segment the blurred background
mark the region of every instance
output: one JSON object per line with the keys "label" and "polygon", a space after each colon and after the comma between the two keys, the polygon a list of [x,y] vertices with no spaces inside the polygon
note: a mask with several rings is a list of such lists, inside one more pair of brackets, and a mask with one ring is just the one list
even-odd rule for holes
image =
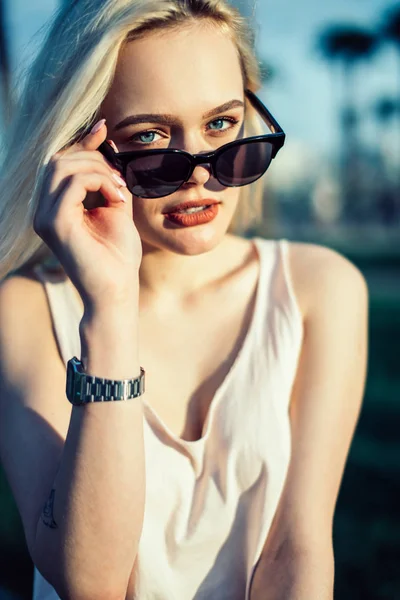
{"label": "blurred background", "polygon": [[[337,506],[334,525],[334,543],[336,567],[335,600],[400,600],[400,169],[400,4],[385,0],[289,0],[269,1],[235,0],[235,4],[252,20],[256,29],[258,54],[263,66],[264,85],[260,95],[287,134],[287,142],[267,176],[264,200],[264,218],[243,234],[320,243],[336,249],[355,263],[366,276],[370,292],[370,353],[366,395],[345,471]],[[43,26],[62,0],[0,0],[1,131],[13,108],[10,90],[22,76],[43,37]],[[5,478],[0,469],[0,600],[31,598],[32,565],[26,550],[21,524]]]}

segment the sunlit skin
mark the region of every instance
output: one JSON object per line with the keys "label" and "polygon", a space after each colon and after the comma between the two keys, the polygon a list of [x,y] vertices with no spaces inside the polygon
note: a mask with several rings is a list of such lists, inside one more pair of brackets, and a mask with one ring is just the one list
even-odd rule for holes
{"label": "sunlit skin", "polygon": [[[102,107],[102,116],[107,119],[107,135],[115,144],[119,151],[173,147],[196,153],[212,150],[237,138],[244,120],[244,84],[236,47],[228,36],[209,25],[197,24],[182,28],[178,31],[156,32],[140,40],[128,43],[121,54],[112,87]],[[174,194],[163,198],[153,199],[132,198],[134,221],[143,243],[143,257],[140,269],[141,292],[150,291],[159,299],[162,295],[190,293],[216,278],[229,267],[225,241],[225,235],[236,209],[239,197],[239,188],[225,188],[211,176],[207,167],[198,166],[189,181]],[[170,223],[161,213],[165,208],[184,201],[208,198],[221,200],[218,217],[212,222],[195,227],[183,228]],[[145,114],[164,115],[148,122],[117,126],[131,117]],[[234,107],[222,111],[217,108],[232,102]]]}
{"label": "sunlit skin", "polygon": [[[189,442],[200,439],[214,395],[236,360],[249,329],[257,286],[266,286],[265,320],[279,311],[288,323],[281,333],[272,328],[265,343],[278,371],[287,367],[275,337],[300,326],[303,334],[301,350],[293,377],[289,407],[291,459],[282,493],[251,584],[250,600],[332,600],[334,572],[332,522],[343,471],[361,405],[367,364],[368,295],[364,277],[346,258],[320,245],[289,242],[285,265],[283,249],[271,244],[271,275],[260,275],[259,262],[251,241],[226,233],[239,203],[240,188],[223,188],[202,165],[196,168],[190,180],[172,196],[156,199],[133,198],[96,148],[107,138],[120,150],[173,147],[196,153],[212,150],[241,136],[244,117],[244,83],[235,45],[228,36],[205,22],[196,22],[127,43],[121,54],[112,86],[99,112],[106,124],[51,160],[35,218],[36,231],[55,252],[85,306],[79,326],[81,354],[87,373],[117,380],[136,377],[142,364],[146,371],[146,399],[156,414],[172,433]],[[13,427],[3,427],[0,448],[35,564],[62,597],[133,598],[136,585],[135,564],[144,522],[146,485],[143,406],[141,402],[105,402],[72,409],[65,397],[65,369],[42,283],[23,273],[5,279],[0,287],[0,400],[4,399],[0,423],[13,423]],[[216,220],[203,225],[183,229],[166,221],[162,211],[183,201],[213,198],[222,202]],[[123,127],[119,123],[149,113],[165,116]],[[99,202],[101,190],[104,202],[97,210],[85,211],[82,205]],[[280,394],[264,399],[280,411]],[[288,337],[283,348],[291,349],[293,337]],[[37,519],[46,501],[45,520]]]}

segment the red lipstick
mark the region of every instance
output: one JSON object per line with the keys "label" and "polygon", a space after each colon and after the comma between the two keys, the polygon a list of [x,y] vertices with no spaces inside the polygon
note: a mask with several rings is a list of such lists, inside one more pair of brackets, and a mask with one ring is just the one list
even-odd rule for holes
{"label": "red lipstick", "polygon": [[221,203],[219,201],[211,199],[200,199],[195,201],[188,201],[166,208],[163,212],[163,214],[174,213],[179,211],[197,207],[204,206],[210,206]]}
{"label": "red lipstick", "polygon": [[[173,207],[167,212],[165,212],[165,218],[174,223],[183,227],[187,227],[204,224],[213,221],[218,213],[220,203],[215,201],[205,200],[200,200],[198,201],[182,203]],[[189,211],[197,207],[199,210],[192,212],[181,212],[184,211]]]}

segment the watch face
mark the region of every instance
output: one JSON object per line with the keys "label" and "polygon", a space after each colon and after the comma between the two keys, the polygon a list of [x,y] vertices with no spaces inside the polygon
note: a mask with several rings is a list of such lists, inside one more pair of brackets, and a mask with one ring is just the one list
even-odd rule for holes
{"label": "watch face", "polygon": [[77,379],[79,378],[79,374],[77,370],[77,365],[79,365],[79,361],[74,358],[69,360],[67,364],[67,370],[66,391],[67,397],[72,403],[77,404],[80,402],[79,394],[76,393],[77,383]]}
{"label": "watch face", "polygon": [[70,361],[68,361],[67,366],[67,374],[66,389],[66,393],[69,400],[73,400],[73,390],[74,370],[72,365]]}

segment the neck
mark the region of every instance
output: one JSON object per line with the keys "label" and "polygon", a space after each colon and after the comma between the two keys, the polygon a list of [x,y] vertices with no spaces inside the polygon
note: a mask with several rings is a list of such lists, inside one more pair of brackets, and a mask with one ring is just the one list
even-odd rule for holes
{"label": "neck", "polygon": [[205,241],[204,246],[207,250],[201,250],[201,245],[196,241],[195,250],[191,253],[189,244],[178,244],[171,250],[153,246],[143,241],[143,256],[139,273],[141,296],[154,303],[173,303],[180,299],[187,298],[198,293],[213,283],[226,273],[229,250],[234,236],[230,234],[225,234],[221,241],[211,250]]}

